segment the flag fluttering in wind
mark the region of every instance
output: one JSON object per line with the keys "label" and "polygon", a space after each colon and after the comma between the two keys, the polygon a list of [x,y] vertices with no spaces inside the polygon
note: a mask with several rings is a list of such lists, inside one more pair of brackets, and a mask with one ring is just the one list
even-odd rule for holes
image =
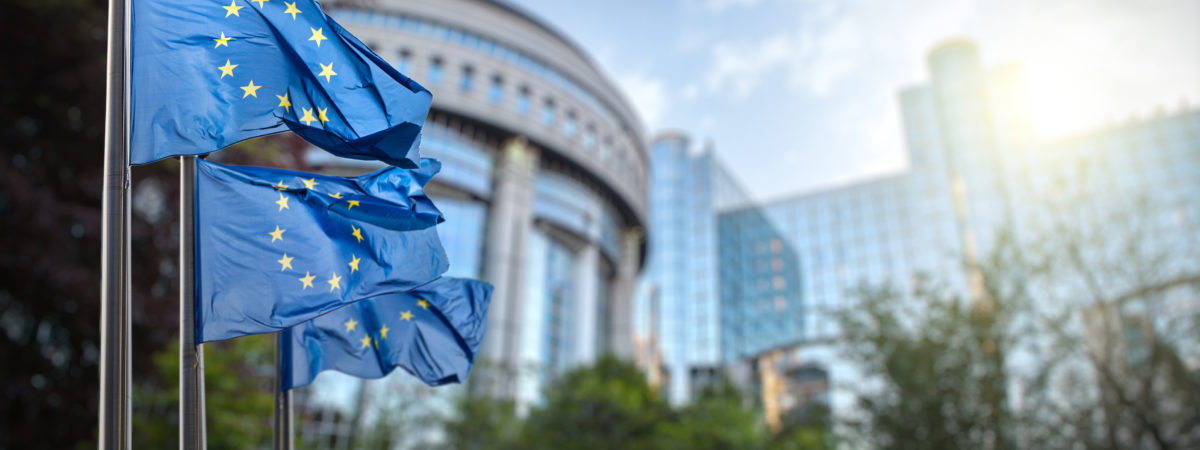
{"label": "flag fluttering in wind", "polygon": [[158,0],[132,2],[131,163],[145,164],[170,156],[208,153],[246,139],[289,129],[322,149],[347,158],[382,161],[399,167],[416,168],[419,163],[418,148],[420,131],[433,99],[428,91],[393,68],[326,15],[313,0]]}
{"label": "flag fluttering in wind", "polygon": [[354,302],[379,295],[407,291],[433,281],[448,269],[448,261],[434,226],[443,220],[440,212],[424,194],[423,187],[441,167],[437,160],[423,159],[419,169],[389,168],[354,178],[332,177],[278,169],[228,166],[197,160],[195,221],[196,317],[198,343],[278,331]]}
{"label": "flag fluttering in wind", "polygon": [[492,289],[490,284],[472,280],[452,278],[442,278],[407,293],[381,296],[359,302],[280,332],[281,373],[280,388],[284,390],[307,385],[323,370],[334,370],[364,378],[380,378],[399,366],[431,386],[465,381],[481,344],[486,324],[486,313]]}

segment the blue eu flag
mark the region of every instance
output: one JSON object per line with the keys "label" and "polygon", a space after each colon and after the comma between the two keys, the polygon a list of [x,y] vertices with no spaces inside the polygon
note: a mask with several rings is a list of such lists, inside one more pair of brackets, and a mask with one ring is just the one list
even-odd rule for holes
{"label": "blue eu flag", "polygon": [[435,227],[443,217],[423,192],[423,187],[441,167],[437,160],[425,159],[417,170],[392,167],[355,178],[323,176],[278,169],[226,166],[197,159],[195,220],[196,317],[198,342],[207,342],[252,334],[274,332],[306,321],[358,300],[389,293],[408,291],[436,279],[449,267]]}
{"label": "blue eu flag", "polygon": [[315,145],[342,157],[383,161],[400,167],[417,168],[419,133],[432,101],[430,92],[398,72],[331,19],[311,0],[136,0],[132,3],[131,163],[142,164],[177,155],[201,154],[215,151],[245,139],[290,129]]}
{"label": "blue eu flag", "polygon": [[281,388],[285,390],[310,384],[320,371],[333,370],[364,378],[380,378],[399,366],[431,386],[465,381],[482,340],[486,323],[486,312],[492,288],[489,284],[472,280],[452,278],[441,278],[427,285],[406,293],[381,296],[359,302],[280,332],[282,376]]}

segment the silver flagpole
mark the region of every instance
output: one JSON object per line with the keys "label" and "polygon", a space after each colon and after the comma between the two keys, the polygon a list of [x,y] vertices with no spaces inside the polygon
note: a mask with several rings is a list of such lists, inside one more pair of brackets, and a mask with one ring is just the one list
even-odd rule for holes
{"label": "silver flagpole", "polygon": [[274,397],[274,450],[292,450],[294,446],[293,407],[293,393],[291,389],[285,391],[281,389],[283,377],[282,371],[283,367],[282,360],[282,332],[275,334],[275,370]]}
{"label": "silver flagpole", "polygon": [[98,445],[99,449],[128,449],[131,445],[131,412],[130,274],[129,191],[130,185],[127,128],[127,12],[127,0],[110,0],[107,61],[106,114],[102,208],[101,308],[100,329],[99,424]]}
{"label": "silver flagpole", "polygon": [[195,318],[195,242],[194,238],[195,178],[196,156],[180,156],[180,321],[179,325],[180,341],[180,392],[179,415],[180,422],[179,449],[184,450],[202,450],[206,448],[203,348],[196,341]]}

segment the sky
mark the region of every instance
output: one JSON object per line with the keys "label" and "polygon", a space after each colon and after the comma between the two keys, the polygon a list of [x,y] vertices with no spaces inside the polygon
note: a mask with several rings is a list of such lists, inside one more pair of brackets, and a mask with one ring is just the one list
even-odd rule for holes
{"label": "sky", "polygon": [[985,65],[1016,63],[1022,68],[1032,120],[1041,137],[1053,139],[1166,111],[1200,107],[1200,0],[958,0],[867,1],[753,0],[613,0],[609,1],[509,0],[556,27],[584,49],[625,93],[638,111],[650,136],[664,130],[685,131],[702,145],[708,141],[755,198],[767,200],[904,170],[907,166],[898,100],[899,90],[928,81],[926,59],[930,48],[950,38],[967,38],[977,43]]}

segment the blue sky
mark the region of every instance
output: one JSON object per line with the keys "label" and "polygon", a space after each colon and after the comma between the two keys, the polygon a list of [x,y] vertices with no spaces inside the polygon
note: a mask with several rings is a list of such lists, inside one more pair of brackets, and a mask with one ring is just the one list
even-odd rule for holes
{"label": "blue sky", "polygon": [[626,93],[652,133],[666,129],[683,130],[701,142],[709,141],[757,199],[769,199],[900,170],[906,166],[897,95],[901,88],[926,81],[925,59],[929,48],[948,38],[967,37],[979,43],[985,64],[1017,62],[1023,67],[1034,123],[1045,137],[1059,137],[1134,117],[1146,117],[1159,108],[1174,112],[1184,103],[1200,108],[1200,0],[1087,1],[1039,0],[944,0],[819,2],[804,0],[620,0],[597,2],[550,0],[512,0],[516,4],[548,21],[585,49]]}

